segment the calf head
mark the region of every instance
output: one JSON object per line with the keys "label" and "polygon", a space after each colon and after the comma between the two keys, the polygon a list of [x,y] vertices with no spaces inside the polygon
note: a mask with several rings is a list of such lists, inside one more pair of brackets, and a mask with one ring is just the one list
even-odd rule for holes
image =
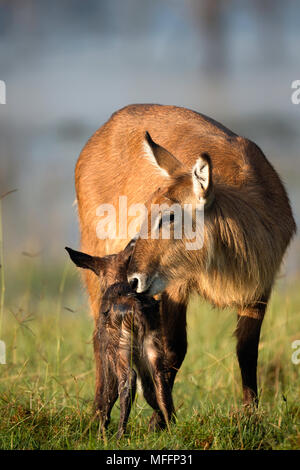
{"label": "calf head", "polygon": [[103,257],[94,256],[66,247],[66,249],[71,259],[74,263],[77,266],[84,269],[88,269],[94,272],[99,278],[103,292],[110,286],[116,283],[127,283],[127,270],[134,243],[136,241],[131,241],[125,248],[124,250],[117,254],[108,255]]}

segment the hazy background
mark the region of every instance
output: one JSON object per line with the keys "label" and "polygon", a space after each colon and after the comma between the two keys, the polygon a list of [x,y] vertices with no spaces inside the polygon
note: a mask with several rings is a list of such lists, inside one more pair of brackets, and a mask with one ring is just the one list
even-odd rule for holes
{"label": "hazy background", "polygon": [[[7,105],[0,105],[0,194],[17,187],[17,192],[3,200],[5,257],[7,266],[16,266],[27,254],[40,256],[44,263],[64,262],[66,258],[62,248],[66,245],[78,246],[78,230],[76,210],[72,205],[74,198],[74,167],[81,149],[91,134],[117,109],[129,103],[148,102],[186,106],[212,117],[238,133],[254,140],[262,149],[283,178],[290,195],[298,225],[300,221],[300,177],[299,142],[300,107],[291,103],[291,82],[300,78],[300,3],[292,0],[147,0],[0,0],[0,79],[7,83]],[[287,276],[294,276],[300,267],[299,242],[297,238],[291,248],[287,264]]]}

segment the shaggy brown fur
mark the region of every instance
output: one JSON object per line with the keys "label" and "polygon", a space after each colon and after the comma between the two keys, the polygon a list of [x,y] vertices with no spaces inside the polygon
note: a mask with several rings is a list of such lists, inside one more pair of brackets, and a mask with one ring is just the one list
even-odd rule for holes
{"label": "shaggy brown fur", "polygon": [[[256,321],[258,326],[247,336],[247,327],[243,327],[242,342],[238,339],[238,354],[242,373],[245,403],[251,401],[256,393],[256,360],[246,359],[256,357],[260,326],[275,276],[287,247],[295,231],[295,224],[287,195],[278,175],[259,148],[252,142],[237,135],[212,119],[182,107],[147,105],[130,105],[114,114],[91,138],[83,149],[76,167],[76,186],[81,234],[81,249],[102,256],[122,249],[128,240],[99,240],[96,235],[96,210],[99,205],[108,202],[118,207],[118,197],[125,194],[128,198],[128,206],[134,203],[174,202],[195,204],[196,198],[193,185],[192,170],[201,153],[209,154],[209,181],[210,195],[205,194],[205,224],[204,245],[202,250],[188,251],[184,248],[184,240],[138,240],[129,267],[129,275],[142,274],[149,279],[156,276],[164,280],[165,288],[162,296],[163,338],[166,355],[169,359],[170,377],[172,382],[184,357],[186,349],[186,309],[190,292],[196,291],[215,305],[221,307],[236,306],[240,317],[248,321]],[[96,319],[99,311],[100,293],[96,277],[91,273],[86,276],[92,311]],[[97,384],[101,383],[101,367],[97,367]]]}

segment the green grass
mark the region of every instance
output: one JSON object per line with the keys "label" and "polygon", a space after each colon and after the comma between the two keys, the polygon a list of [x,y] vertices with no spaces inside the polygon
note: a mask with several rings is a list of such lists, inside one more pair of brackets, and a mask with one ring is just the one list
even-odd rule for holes
{"label": "green grass", "polygon": [[104,440],[99,432],[98,423],[92,420],[92,405],[94,389],[94,366],[91,337],[94,322],[87,314],[87,301],[77,275],[72,267],[53,267],[46,270],[38,259],[24,258],[16,270],[5,269],[7,274],[2,337],[7,347],[7,365],[0,365],[0,449],[272,449],[300,449],[300,365],[294,365],[291,360],[293,340],[300,339],[300,293],[296,283],[289,286],[278,285],[275,290],[263,326],[260,346],[259,371],[260,404],[257,411],[247,412],[242,408],[240,376],[235,355],[235,339],[233,335],[236,315],[232,312],[214,310],[198,299],[192,300],[188,315],[188,353],[175,383],[174,398],[177,414],[177,422],[171,426],[171,431],[148,433],[147,426],[151,411],[140,395],[134,404],[126,436],[117,444],[116,437],[119,409],[116,403],[112,415],[112,422]]}

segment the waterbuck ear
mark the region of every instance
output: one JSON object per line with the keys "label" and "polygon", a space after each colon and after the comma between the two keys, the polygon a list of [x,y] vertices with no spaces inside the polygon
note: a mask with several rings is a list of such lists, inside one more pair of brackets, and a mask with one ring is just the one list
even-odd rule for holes
{"label": "waterbuck ear", "polygon": [[131,239],[129,243],[126,246],[123,251],[123,253],[127,255],[131,255],[133,251],[135,244],[136,244],[137,236],[135,238]]}
{"label": "waterbuck ear", "polygon": [[182,165],[171,153],[161,146],[153,141],[149,133],[146,131],[145,138],[145,145],[146,155],[153,164],[166,176],[170,176],[174,174]]}
{"label": "waterbuck ear", "polygon": [[103,268],[104,263],[102,258],[94,256],[91,256],[85,253],[74,250],[68,247],[65,247],[71,259],[74,263],[77,266],[81,268],[88,269],[92,270],[95,274],[99,276],[100,273]]}
{"label": "waterbuck ear", "polygon": [[126,246],[123,251],[120,252],[118,256],[121,257],[121,258],[124,263],[124,264],[128,263],[131,256],[133,252],[136,241],[136,238],[133,238]]}
{"label": "waterbuck ear", "polygon": [[203,153],[197,160],[192,170],[192,176],[193,186],[194,192],[198,200],[203,203],[206,204],[209,195],[210,195],[212,187],[212,169],[211,158],[207,153]]}

